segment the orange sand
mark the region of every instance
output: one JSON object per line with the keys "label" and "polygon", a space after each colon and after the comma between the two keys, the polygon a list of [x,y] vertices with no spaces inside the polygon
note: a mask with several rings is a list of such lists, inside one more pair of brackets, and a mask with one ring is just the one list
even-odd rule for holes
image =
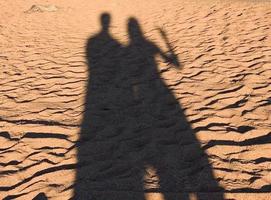
{"label": "orange sand", "polygon": [[[0,199],[16,199],[20,200],[31,199],[39,195],[36,199],[42,199],[43,192],[48,199],[69,199],[76,193],[81,193],[81,187],[76,191],[75,183],[88,188],[83,176],[79,181],[79,172],[84,169],[91,174],[92,166],[88,163],[79,167],[77,163],[85,143],[75,143],[80,139],[82,121],[86,104],[85,99],[88,92],[87,83],[92,74],[88,69],[85,47],[89,38],[94,36],[101,28],[99,17],[104,12],[108,12],[112,19],[110,30],[111,35],[124,46],[129,44],[129,36],[127,32],[127,19],[132,16],[138,20],[146,38],[157,45],[164,53],[169,49],[157,28],[162,27],[181,64],[181,69],[176,69],[160,58],[156,60],[160,78],[179,104],[193,131],[193,136],[201,147],[199,151],[203,152],[217,188],[224,189],[193,189],[177,188],[179,191],[160,191],[156,172],[150,168],[150,176],[142,187],[160,193],[144,193],[145,199],[151,200],[186,199],[228,199],[270,199],[271,185],[271,61],[271,4],[267,1],[229,1],[139,0],[86,1],[80,0],[32,0],[24,1],[18,0],[8,1],[0,0],[0,61],[1,65],[0,76]],[[137,199],[139,191],[135,189],[124,191],[111,190],[102,185],[99,190],[92,192],[96,199]],[[36,9],[28,10],[34,5],[54,5],[55,7],[43,10]],[[167,149],[185,148],[169,142]],[[169,127],[171,131],[179,131],[169,122],[163,125]],[[190,136],[186,133],[178,132],[180,140]],[[204,167],[196,169],[194,173],[204,174]],[[107,176],[105,180],[114,180],[115,173]],[[112,148],[112,152],[118,154],[119,148]],[[115,188],[122,187],[120,182],[116,181]],[[108,146],[114,140],[107,138]],[[134,181],[132,177],[127,177],[129,183]],[[202,161],[198,160],[196,165],[201,165]],[[119,166],[118,173],[124,173]],[[81,199],[92,199],[88,196]]]}

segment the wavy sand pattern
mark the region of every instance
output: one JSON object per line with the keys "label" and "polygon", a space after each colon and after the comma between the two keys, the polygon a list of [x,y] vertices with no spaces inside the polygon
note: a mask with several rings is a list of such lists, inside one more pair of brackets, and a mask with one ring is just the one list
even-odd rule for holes
{"label": "wavy sand pattern", "polygon": [[[271,3],[267,1],[188,1],[172,0],[168,1],[152,0],[147,1],[137,0],[132,2],[127,0],[113,1],[84,1],[80,0],[38,1],[42,5],[54,5],[50,7],[30,7],[37,5],[37,1],[8,1],[0,0],[1,11],[0,26],[0,148],[0,199],[70,199],[75,196],[81,199],[93,199],[79,194],[92,195],[99,199],[268,199],[271,191],[271,54]],[[187,166],[193,170],[172,172],[178,183],[171,188],[169,176],[164,174],[162,166],[154,161],[149,161],[149,167],[143,166],[138,170],[145,170],[146,175],[139,189],[135,180],[140,179],[139,172],[128,164],[123,155],[136,151],[135,157],[148,154],[153,135],[148,138],[141,134],[145,129],[155,133],[150,124],[154,123],[145,111],[140,110],[154,104],[162,109],[166,107],[159,98],[148,98],[148,105],[135,104],[131,112],[138,112],[140,116],[132,115],[143,124],[128,126],[128,122],[122,120],[118,125],[102,122],[103,129],[91,126],[90,130],[98,130],[94,139],[85,134],[85,118],[95,121],[98,110],[95,106],[111,105],[112,101],[98,101],[93,104],[95,112],[86,112],[86,108],[104,94],[102,90],[90,89],[95,78],[100,78],[105,82],[110,81],[105,71],[91,73],[86,50],[87,41],[102,28],[98,19],[104,11],[108,12],[112,17],[111,35],[124,46],[128,45],[127,20],[132,15],[138,20],[146,38],[165,52],[169,49],[157,28],[163,28],[170,44],[182,65],[181,69],[177,69],[160,58],[156,58],[157,70],[152,79],[165,87],[164,91],[171,99],[165,101],[165,105],[179,104],[177,111],[163,109],[163,115],[166,119],[155,124],[165,131],[167,135],[157,139],[163,150],[174,152],[178,149],[185,155],[193,155],[193,151],[200,155]],[[197,187],[193,181],[188,186],[176,177],[187,176],[195,177],[199,174],[205,175],[212,179],[199,180]],[[121,56],[125,66],[137,65],[137,57],[126,54]],[[125,111],[124,105],[131,103],[125,93],[116,97],[123,102],[121,109]],[[127,81],[118,83],[122,89],[129,84],[129,78],[121,77]],[[136,150],[125,147],[121,148],[120,141],[134,146]],[[118,164],[106,162],[118,154]],[[180,123],[187,123],[190,130],[180,130]],[[122,128],[130,127],[128,135],[123,134]],[[112,50],[109,44],[103,44],[103,49]],[[147,84],[146,79],[137,78],[143,85]],[[116,75],[127,74],[119,68]],[[175,161],[170,160],[168,165],[172,168]],[[150,191],[162,193],[142,193]]]}

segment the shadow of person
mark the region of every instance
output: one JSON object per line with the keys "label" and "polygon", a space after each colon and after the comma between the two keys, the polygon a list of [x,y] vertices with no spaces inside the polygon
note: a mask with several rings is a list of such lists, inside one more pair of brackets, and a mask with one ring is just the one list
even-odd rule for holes
{"label": "shadow of person", "polygon": [[[159,192],[163,194],[165,200],[180,199],[189,200],[189,193],[194,193],[198,200],[209,199],[201,194],[205,192],[215,192],[221,190],[212,173],[212,169],[207,156],[202,149],[180,105],[160,76],[155,56],[159,55],[166,61],[178,68],[180,66],[177,58],[171,49],[169,55],[160,50],[155,44],[144,37],[138,22],[135,18],[130,18],[128,22],[129,44],[125,47],[115,40],[109,32],[110,22],[110,15],[105,13],[101,15],[102,28],[100,32],[89,39],[86,47],[89,70],[89,79],[87,85],[87,92],[85,100],[85,107],[78,146],[78,166],[75,185],[74,199],[119,199],[144,200],[146,192]],[[215,199],[222,200],[224,195],[220,194]],[[165,31],[162,36],[166,38]]]}
{"label": "shadow of person", "polygon": [[[138,137],[142,135],[145,141],[145,154],[141,156],[141,166],[145,171],[145,190],[156,191],[160,191],[164,194],[165,200],[172,199],[167,193],[173,192],[185,192],[195,193],[198,199],[206,199],[200,192],[216,192],[221,190],[213,175],[211,166],[208,161],[208,157],[201,148],[193,130],[187,119],[181,106],[160,76],[157,65],[155,60],[155,56],[159,55],[166,61],[175,64],[175,68],[181,66],[170,47],[171,56],[163,53],[155,44],[144,37],[138,22],[135,18],[130,18],[128,22],[128,30],[130,39],[130,43],[125,50],[128,55],[127,63],[124,70],[128,81],[125,85],[129,85],[133,92],[134,99],[137,103],[135,107],[136,115],[133,120],[139,125],[137,133]],[[223,199],[223,195],[218,194],[215,199]],[[182,199],[189,199],[189,196],[182,195]],[[162,35],[166,38],[165,33]],[[137,130],[135,126],[133,130]],[[153,182],[156,181],[156,186]],[[144,152],[142,145],[142,152]]]}
{"label": "shadow of person", "polygon": [[131,160],[126,157],[130,153],[126,151],[127,139],[129,142],[132,121],[124,118],[129,115],[125,109],[125,105],[133,103],[132,97],[125,93],[126,88],[121,79],[126,77],[121,70],[125,52],[124,48],[118,41],[114,39],[110,33],[110,15],[107,13],[103,13],[100,18],[101,22],[101,30],[95,35],[88,40],[86,47],[86,57],[88,62],[89,72],[89,76],[85,101],[84,115],[82,121],[80,133],[80,138],[78,142],[78,154],[77,152],[78,166],[73,199],[117,199],[123,199],[118,195],[107,194],[113,191],[131,191],[136,190],[130,199],[144,199],[143,194],[142,182],[138,173],[140,167],[135,165],[136,168],[130,169],[133,164]]}

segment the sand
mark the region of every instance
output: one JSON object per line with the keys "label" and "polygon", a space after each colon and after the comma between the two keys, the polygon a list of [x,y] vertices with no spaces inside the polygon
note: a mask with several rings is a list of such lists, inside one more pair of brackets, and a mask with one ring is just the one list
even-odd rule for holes
{"label": "sand", "polygon": [[[74,0],[8,1],[0,0],[0,195],[0,199],[117,199],[175,200],[184,199],[239,199],[271,199],[271,95],[271,3],[267,1],[234,1],[136,0],[92,1]],[[111,19],[108,30],[102,30],[101,15],[106,12]]]}

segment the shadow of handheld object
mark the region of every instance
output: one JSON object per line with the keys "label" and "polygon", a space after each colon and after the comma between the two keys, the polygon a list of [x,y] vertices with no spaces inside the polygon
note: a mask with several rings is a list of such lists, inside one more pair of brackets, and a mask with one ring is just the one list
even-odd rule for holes
{"label": "shadow of handheld object", "polygon": [[165,31],[161,28],[159,27],[157,28],[158,30],[165,42],[167,47],[168,48],[170,53],[169,58],[167,61],[172,64],[173,64],[175,68],[180,69],[182,67],[179,61],[178,57],[175,53],[173,48],[172,47],[168,38]]}
{"label": "shadow of handheld object", "polygon": [[35,197],[34,196],[33,200],[48,200],[48,199],[45,194],[46,193],[40,193]]}

